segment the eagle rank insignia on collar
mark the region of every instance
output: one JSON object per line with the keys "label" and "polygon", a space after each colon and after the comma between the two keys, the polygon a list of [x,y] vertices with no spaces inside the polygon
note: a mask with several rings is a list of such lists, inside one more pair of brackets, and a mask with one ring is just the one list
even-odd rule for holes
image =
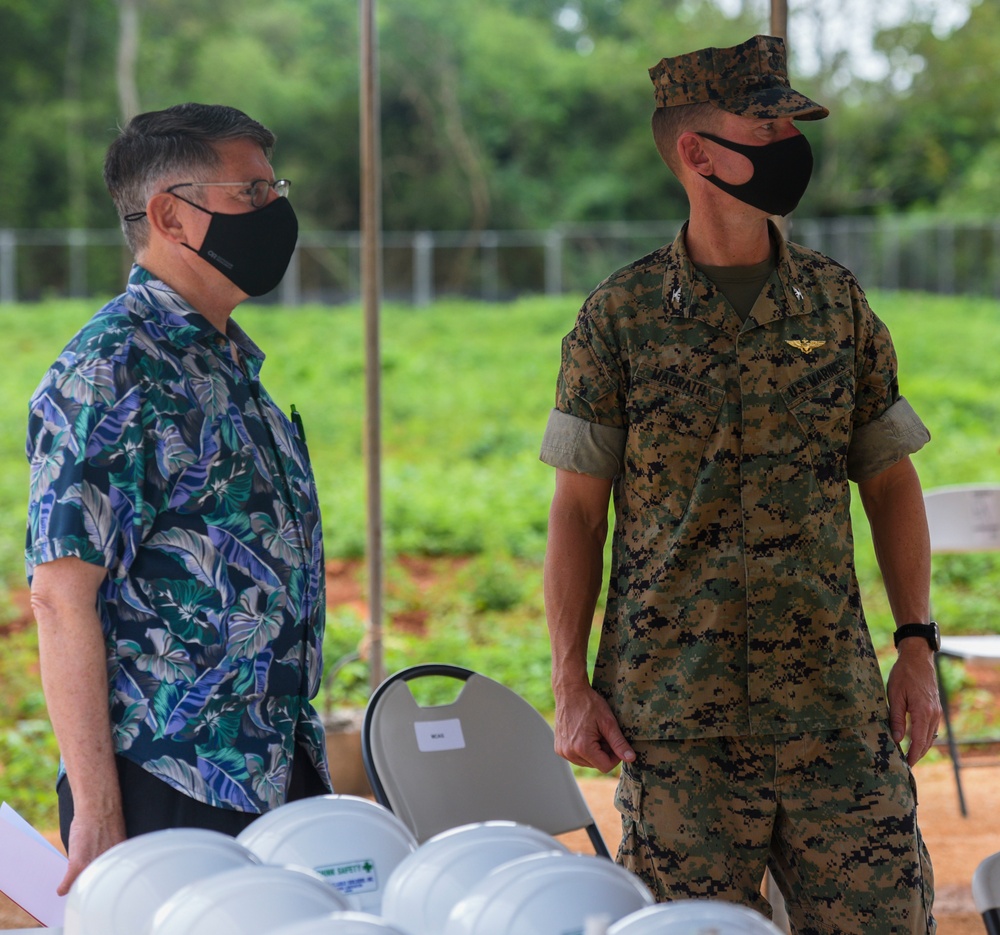
{"label": "eagle rank insignia on collar", "polygon": [[824,345],[827,341],[819,340],[798,339],[794,340],[786,340],[785,343],[799,350],[807,355],[811,354],[815,349]]}

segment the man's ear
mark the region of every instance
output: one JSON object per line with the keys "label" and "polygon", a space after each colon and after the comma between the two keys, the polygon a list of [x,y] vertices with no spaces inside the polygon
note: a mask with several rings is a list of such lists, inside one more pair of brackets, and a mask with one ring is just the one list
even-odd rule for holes
{"label": "man's ear", "polygon": [[176,243],[186,243],[189,239],[185,230],[182,217],[178,209],[178,200],[167,193],[157,193],[150,198],[146,207],[146,216],[152,230],[168,241]]}
{"label": "man's ear", "polygon": [[714,168],[712,159],[705,147],[702,138],[696,133],[692,131],[685,131],[677,138],[677,151],[682,164],[692,171],[703,176],[709,176],[713,174]]}

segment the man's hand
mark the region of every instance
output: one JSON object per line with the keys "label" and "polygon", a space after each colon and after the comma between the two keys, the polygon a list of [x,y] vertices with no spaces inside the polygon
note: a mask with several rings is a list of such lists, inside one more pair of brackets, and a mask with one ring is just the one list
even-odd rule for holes
{"label": "man's hand", "polygon": [[887,694],[889,706],[889,721],[893,740],[900,745],[907,733],[907,716],[909,719],[909,746],[907,752],[907,761],[912,768],[931,747],[936,737],[941,711],[932,652],[923,637],[909,637],[900,641],[899,654],[887,680]]}
{"label": "man's hand", "polygon": [[635,760],[635,754],[622,733],[612,712],[606,701],[588,685],[562,694],[557,699],[555,725],[555,750],[560,756],[580,766],[592,767],[607,773],[622,761],[631,762]]}
{"label": "man's hand", "polygon": [[86,866],[110,848],[126,839],[124,820],[119,807],[116,815],[112,814],[100,820],[90,820],[87,816],[75,813],[70,829],[69,840],[69,864],[65,875],[57,890],[60,896],[67,895],[73,883]]}

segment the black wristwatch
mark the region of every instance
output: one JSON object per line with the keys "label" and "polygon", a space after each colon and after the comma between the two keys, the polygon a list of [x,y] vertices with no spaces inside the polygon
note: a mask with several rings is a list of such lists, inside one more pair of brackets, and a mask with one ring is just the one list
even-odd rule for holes
{"label": "black wristwatch", "polygon": [[941,645],[940,631],[937,622],[932,621],[926,624],[916,623],[906,624],[898,628],[893,635],[894,643],[897,648],[902,639],[910,637],[924,637],[934,653],[940,651]]}

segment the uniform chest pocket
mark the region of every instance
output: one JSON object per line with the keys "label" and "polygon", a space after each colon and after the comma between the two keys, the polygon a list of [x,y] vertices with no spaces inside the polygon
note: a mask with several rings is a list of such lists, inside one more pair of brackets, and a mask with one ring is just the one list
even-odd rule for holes
{"label": "uniform chest pocket", "polygon": [[639,375],[631,387],[628,402],[628,428],[625,452],[625,498],[629,510],[665,510],[676,519],[683,515],[691,498],[704,452],[717,422],[724,396],[720,389],[691,379],[674,371],[656,371]]}
{"label": "uniform chest pocket", "polygon": [[855,383],[853,371],[841,362],[835,361],[785,386],[781,391],[782,398],[808,448],[814,475],[826,497],[836,498],[846,482],[846,459],[851,437],[853,421],[851,417],[855,407]]}

